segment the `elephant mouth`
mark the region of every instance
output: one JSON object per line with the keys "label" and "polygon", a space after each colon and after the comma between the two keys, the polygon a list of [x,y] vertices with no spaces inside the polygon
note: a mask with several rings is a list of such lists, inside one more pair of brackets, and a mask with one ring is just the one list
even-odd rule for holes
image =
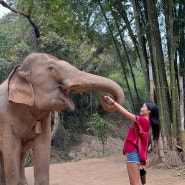
{"label": "elephant mouth", "polygon": [[70,100],[71,103],[71,101],[70,90],[65,88],[64,87],[60,85],[59,88],[61,92],[64,96],[65,97],[69,100]]}
{"label": "elephant mouth", "polygon": [[70,98],[69,90],[66,89],[61,86],[59,87],[62,93],[62,95],[63,93],[65,97]]}
{"label": "elephant mouth", "polygon": [[65,105],[66,108],[72,110],[74,110],[74,105],[72,101],[71,96],[70,97],[71,91],[69,89],[65,88],[60,84],[59,87],[60,91],[62,95],[62,97],[60,99]]}
{"label": "elephant mouth", "polygon": [[60,84],[59,87],[59,88],[63,95],[69,99],[71,99],[71,93],[78,94],[82,94],[84,92],[89,91],[91,91],[87,89],[89,88],[84,88],[76,86],[71,86],[69,89],[64,87],[64,86]]}

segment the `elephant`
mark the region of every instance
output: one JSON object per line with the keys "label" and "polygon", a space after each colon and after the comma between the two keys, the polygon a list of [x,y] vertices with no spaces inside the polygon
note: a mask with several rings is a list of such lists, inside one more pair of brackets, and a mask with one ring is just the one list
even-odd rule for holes
{"label": "elephant", "polygon": [[[5,81],[0,86],[0,166],[0,185],[24,185],[28,184],[25,175],[25,171],[24,162],[26,153],[31,147],[33,152],[33,164],[35,185],[49,185],[49,167],[50,159],[51,137],[51,112],[54,111],[74,110],[75,106],[71,98],[71,93],[77,93],[81,94],[85,92],[96,91],[101,91],[111,94],[115,100],[121,105],[124,101],[124,93],[121,87],[115,82],[107,78],[81,71],[66,61],[60,60],[54,56],[46,53],[33,52],[26,56],[22,62],[16,66]],[[101,98],[100,102],[104,110],[111,112],[117,111],[113,105]]]}

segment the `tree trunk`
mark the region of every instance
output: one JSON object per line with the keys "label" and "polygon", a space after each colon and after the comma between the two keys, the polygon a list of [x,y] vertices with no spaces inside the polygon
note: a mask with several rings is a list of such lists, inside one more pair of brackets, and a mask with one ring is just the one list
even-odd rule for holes
{"label": "tree trunk", "polygon": [[91,56],[86,62],[79,67],[79,70],[83,70],[87,68],[93,60],[93,59],[103,52],[104,48],[103,46],[100,46]]}
{"label": "tree trunk", "polygon": [[157,53],[156,44],[154,36],[153,20],[153,16],[151,11],[152,11],[153,7],[151,7],[150,2],[152,1],[148,1],[147,4],[148,21],[149,29],[148,29],[150,36],[151,40],[150,44],[151,50],[151,60],[153,67],[154,78],[155,85],[155,89],[157,100],[158,105],[159,107],[160,117],[162,125],[162,129],[164,133],[166,125],[166,123],[164,124],[163,125],[164,121],[163,109],[162,100],[162,93],[160,79],[159,74],[160,76],[159,65],[157,59]]}
{"label": "tree trunk", "polygon": [[150,59],[149,60],[149,74],[150,88],[150,101],[153,101],[154,103],[154,84],[153,75],[153,71]]}
{"label": "tree trunk", "polygon": [[[111,5],[110,3],[110,7],[112,15],[113,15],[117,30],[118,30],[118,33],[121,40],[121,43],[123,47],[126,57],[130,72],[132,78],[133,84],[137,99],[139,103],[139,105],[140,107],[142,105],[139,95],[137,88],[136,80],[135,77],[132,67],[131,61],[129,56],[129,52],[128,54],[126,47],[125,42],[120,29],[120,25],[118,23],[116,19],[116,12],[114,12],[113,7],[112,9]],[[135,114],[136,112],[136,107],[139,107],[135,105],[137,104],[135,103],[137,102],[132,101]]]}
{"label": "tree trunk", "polygon": [[180,122],[181,120],[180,128],[181,130],[185,130],[184,123],[185,119],[184,121],[184,94],[183,81],[183,77],[181,76],[179,77],[180,91]]}
{"label": "tree trunk", "polygon": [[176,139],[177,135],[177,116],[176,118],[177,113],[176,90],[176,81],[175,68],[174,57],[174,53],[175,47],[174,49],[173,27],[173,23],[174,17],[173,19],[172,9],[173,1],[167,2],[164,0],[163,3],[164,10],[165,14],[165,18],[166,26],[168,49],[170,65],[170,83],[171,95],[172,113],[172,121],[173,131],[173,135]]}
{"label": "tree trunk", "polygon": [[57,132],[59,123],[59,112],[56,112],[55,110],[54,115],[54,124],[51,135],[51,140],[53,140]]}
{"label": "tree trunk", "polygon": [[137,4],[136,0],[131,0],[133,4],[134,13],[135,21],[137,36],[138,40],[139,52],[139,56],[141,63],[141,67],[143,71],[143,73],[145,80],[146,88],[148,92],[149,95],[149,89],[148,72],[148,68],[147,61],[148,63],[146,56],[145,58],[144,50],[145,52],[144,43],[142,41],[142,37],[143,37],[142,33],[143,33],[141,29],[139,18],[140,14],[139,13],[139,9],[138,11],[139,7],[138,8]]}
{"label": "tree trunk", "polygon": [[[122,59],[121,54],[119,50],[119,48],[117,44],[116,39],[115,39],[111,28],[109,24],[108,20],[104,11],[101,3],[100,0],[98,0],[99,5],[101,9],[103,15],[107,24],[109,30],[115,46],[118,56],[122,69],[125,81],[126,81],[127,86],[132,103],[133,102],[134,102],[131,90],[130,91],[130,86],[128,82],[128,78],[127,77],[126,72]],[[135,103],[131,104],[133,105]],[[133,109],[134,111],[134,108]]]}
{"label": "tree trunk", "polygon": [[[154,27],[154,12],[155,7],[151,2],[150,0],[147,0],[147,7],[148,23],[149,27],[148,28],[149,35],[151,40],[150,41],[151,55],[151,61],[153,70],[155,87],[156,96],[160,114],[160,116],[162,131],[158,144],[159,154],[159,156],[162,162],[166,161],[165,160],[164,149],[163,147],[162,136],[165,136],[167,128],[167,122],[165,122],[165,116],[163,103],[162,92],[162,87],[161,87],[163,83],[161,82],[162,78],[161,72],[159,69],[161,66],[159,63],[159,58],[158,51],[157,46],[158,48],[158,42],[156,42],[157,36],[157,34],[155,34]],[[159,28],[155,26],[155,29]],[[156,19],[155,21],[157,21]],[[163,59],[162,60],[163,62]]]}

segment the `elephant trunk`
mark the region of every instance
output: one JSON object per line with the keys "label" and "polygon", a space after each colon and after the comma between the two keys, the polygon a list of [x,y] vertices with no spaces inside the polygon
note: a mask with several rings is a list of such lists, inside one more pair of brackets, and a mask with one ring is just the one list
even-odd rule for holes
{"label": "elephant trunk", "polygon": [[[114,81],[107,78],[91,74],[85,72],[79,71],[79,75],[75,73],[76,76],[73,81],[71,81],[70,89],[72,92],[79,93],[79,94],[84,92],[95,91],[101,91],[110,93],[113,97],[114,100],[121,105],[123,104],[124,98],[124,93],[121,87],[115,82]],[[115,106],[108,104],[102,97],[101,99],[101,104],[104,110],[110,112],[114,112],[118,109],[115,108]]]}

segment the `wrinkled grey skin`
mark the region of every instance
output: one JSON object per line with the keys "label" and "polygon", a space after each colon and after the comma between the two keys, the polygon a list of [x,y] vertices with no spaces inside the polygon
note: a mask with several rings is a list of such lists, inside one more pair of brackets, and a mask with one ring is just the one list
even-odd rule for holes
{"label": "wrinkled grey skin", "polygon": [[[116,83],[109,79],[80,71],[68,63],[60,60],[50,55],[41,53],[33,53],[26,57],[24,61],[14,69],[7,79],[0,86],[0,185],[23,185],[28,184],[25,177],[24,168],[24,161],[26,152],[32,147],[33,151],[33,165],[34,169],[35,185],[49,185],[49,172],[50,150],[51,134],[50,111],[62,111],[67,109],[72,110],[74,109],[74,105],[69,95],[70,92],[75,93],[81,93],[89,91],[102,91],[110,93],[118,103],[122,104],[124,99],[124,95],[120,86]],[[113,106],[108,104],[101,98],[101,105],[106,111],[113,112],[116,110]],[[35,128],[36,122],[41,123],[41,133],[36,133]]]}

